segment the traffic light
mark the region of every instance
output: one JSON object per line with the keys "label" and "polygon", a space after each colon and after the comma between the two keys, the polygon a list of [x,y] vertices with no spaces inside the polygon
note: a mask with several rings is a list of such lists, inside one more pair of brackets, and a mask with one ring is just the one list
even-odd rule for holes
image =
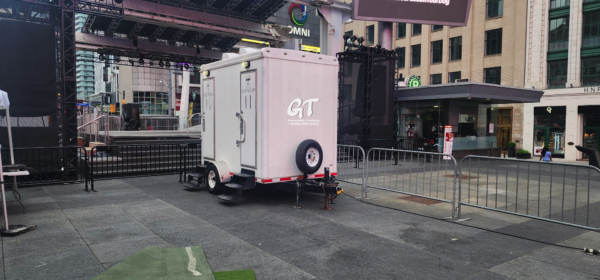
{"label": "traffic light", "polygon": [[104,97],[104,104],[108,105],[109,104],[113,104],[112,100],[111,96],[112,98],[111,94],[105,94]]}

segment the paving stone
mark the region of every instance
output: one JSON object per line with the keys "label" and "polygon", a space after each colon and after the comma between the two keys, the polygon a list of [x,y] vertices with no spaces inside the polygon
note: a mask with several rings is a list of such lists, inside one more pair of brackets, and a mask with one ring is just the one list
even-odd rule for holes
{"label": "paving stone", "polygon": [[292,251],[304,248],[322,245],[326,243],[326,237],[311,237],[302,235],[298,229],[293,230],[285,228],[279,228],[264,230],[266,229],[260,228],[262,229],[253,231],[243,237],[239,237],[243,240],[261,249],[262,250],[271,254],[275,254]]}
{"label": "paving stone", "polygon": [[257,279],[271,279],[275,280],[286,279],[296,279],[300,280],[305,279],[314,279],[316,277],[280,259],[273,256],[266,256],[268,257],[252,259],[248,261],[234,264],[226,266],[222,266],[218,264],[212,267],[213,271],[249,270],[254,270]]}
{"label": "paving stone", "polygon": [[74,209],[67,209],[63,210],[65,215],[71,219],[85,219],[90,217],[105,216],[116,216],[120,215],[127,214],[122,208],[117,205],[113,204],[109,204],[107,205],[103,205],[86,207]]}
{"label": "paving stone", "polygon": [[63,232],[55,232],[47,235],[36,237],[23,239],[9,240],[4,239],[2,243],[3,247],[3,256],[7,258],[22,256],[39,253],[45,253],[58,250],[85,245],[84,241],[75,231],[67,231]]}
{"label": "paving stone", "polygon": [[447,258],[460,261],[477,268],[488,269],[514,259],[520,256],[488,245],[486,243],[478,242],[468,239],[463,239],[435,245],[426,248],[426,250],[432,251],[441,256]]}
{"label": "paving stone", "polygon": [[297,250],[276,255],[277,257],[290,264],[310,274],[320,278],[327,275],[331,275],[332,271],[337,270],[342,270],[364,265],[368,264],[370,262],[356,253],[331,245],[326,245],[324,246],[318,246]]}
{"label": "paving stone", "polygon": [[98,216],[93,216],[88,218],[84,218],[72,219],[71,222],[78,230],[85,230],[95,228],[120,225],[121,224],[136,223],[137,221],[136,219],[126,213],[121,214],[123,215],[106,216],[108,215]]}
{"label": "paving stone", "polygon": [[154,220],[148,220],[143,222],[143,224],[157,234],[160,235],[176,232],[175,233],[188,230],[189,229],[201,227],[211,226],[210,224],[202,220],[191,215],[181,216],[183,217],[171,218],[165,218]]}
{"label": "paving stone", "polygon": [[[42,212],[54,210],[59,209],[59,207],[56,203],[52,202],[50,203],[24,204],[25,206],[25,213],[29,213]],[[15,214],[19,214],[23,213],[23,207],[17,202],[10,202],[12,203],[7,203],[7,211],[9,215]]]}
{"label": "paving stone", "polygon": [[[34,223],[25,223],[25,225],[33,225],[37,226],[37,229],[17,236],[11,237],[2,237],[3,240],[19,240],[53,235],[54,233],[61,232],[76,232],[76,230],[68,219],[62,220],[47,220],[49,221],[38,220]],[[11,225],[21,224],[23,223],[16,223],[9,220]]]}
{"label": "paving stone", "polygon": [[118,241],[96,244],[89,246],[101,263],[117,263],[128,258],[137,252],[149,246],[162,247],[172,247],[171,245],[158,236],[152,235],[154,236],[147,236],[136,238],[132,238]]}
{"label": "paving stone", "polygon": [[269,256],[269,254],[250,244],[236,238],[230,238],[228,239],[223,239],[202,245],[205,255],[211,267],[218,265],[226,266],[238,263],[240,263],[255,259],[263,258]]}
{"label": "paving stone", "polygon": [[548,246],[533,253],[527,257],[547,263],[573,270],[600,277],[600,257],[586,254],[579,250],[562,248],[553,246]]}
{"label": "paving stone", "polygon": [[490,271],[486,270],[481,272],[464,279],[473,280],[507,280],[514,279],[503,275],[492,272]]}
{"label": "paving stone", "polygon": [[85,240],[89,244],[97,244],[134,238],[139,237],[155,235],[152,231],[140,223],[135,223],[131,223],[108,226],[102,227],[92,228],[84,230],[79,231],[81,235]]}
{"label": "paving stone", "polygon": [[557,243],[581,234],[587,231],[587,230],[538,220],[531,220],[526,222],[498,229],[496,231],[530,239],[537,240],[549,243]]}
{"label": "paving stone", "polygon": [[75,269],[83,269],[94,266],[100,265],[97,259],[87,246],[81,246],[72,248],[49,252],[44,252],[31,255],[8,258],[4,260],[6,267],[6,275],[8,279],[41,279],[41,276],[48,275],[59,275],[64,272]]}
{"label": "paving stone", "polygon": [[493,272],[504,275],[511,278],[518,279],[573,279],[571,280],[580,279],[595,279],[592,275],[587,274],[558,266],[540,261],[527,257],[521,257],[521,258],[514,260],[490,269]]}
{"label": "paving stone", "polygon": [[211,225],[202,227],[192,228],[174,232],[162,233],[160,235],[163,239],[175,247],[183,247],[196,246],[200,245],[204,247],[206,243],[207,244],[235,238],[234,236],[214,226]]}

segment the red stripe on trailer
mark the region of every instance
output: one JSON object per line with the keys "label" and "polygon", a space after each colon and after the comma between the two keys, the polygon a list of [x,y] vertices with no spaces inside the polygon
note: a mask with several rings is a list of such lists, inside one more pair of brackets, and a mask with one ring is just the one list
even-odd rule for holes
{"label": "red stripe on trailer", "polygon": [[269,183],[273,182],[273,179],[264,179],[263,178],[262,183]]}
{"label": "red stripe on trailer", "polygon": [[257,180],[259,179],[255,178],[255,182],[259,181]]}
{"label": "red stripe on trailer", "polygon": [[234,174],[235,173],[231,173],[230,171],[230,176],[233,176]]}
{"label": "red stripe on trailer", "polygon": [[325,176],[324,174],[318,174],[320,175],[316,175],[313,177],[317,178],[321,178]]}
{"label": "red stripe on trailer", "polygon": [[337,176],[337,173],[333,173],[330,175],[334,176]]}
{"label": "red stripe on trailer", "polygon": [[293,178],[289,177],[285,177],[287,178],[281,178],[279,179],[280,183],[282,181],[289,181]]}

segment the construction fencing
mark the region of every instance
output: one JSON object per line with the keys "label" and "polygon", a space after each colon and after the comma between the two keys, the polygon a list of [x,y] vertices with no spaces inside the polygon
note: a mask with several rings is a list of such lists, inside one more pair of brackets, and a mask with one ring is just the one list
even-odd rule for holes
{"label": "construction fencing", "polygon": [[453,156],[432,152],[379,148],[373,148],[365,152],[360,146],[338,145],[338,176],[340,181],[360,185],[362,198],[368,198],[370,189],[381,190],[448,203],[453,206],[451,216],[457,219],[461,218],[461,210],[465,206],[505,213],[594,230],[600,230],[600,215],[593,213],[600,213],[600,169],[592,166],[556,163],[478,156],[467,156],[458,162]]}

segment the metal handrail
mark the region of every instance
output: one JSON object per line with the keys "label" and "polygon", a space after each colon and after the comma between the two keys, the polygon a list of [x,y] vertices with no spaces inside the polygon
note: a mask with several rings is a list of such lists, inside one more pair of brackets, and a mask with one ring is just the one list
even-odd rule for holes
{"label": "metal handrail", "polygon": [[94,123],[98,120],[102,118],[106,117],[106,115],[102,115],[96,118],[97,119],[92,120],[89,122],[77,128],[78,130],[88,126]]}

